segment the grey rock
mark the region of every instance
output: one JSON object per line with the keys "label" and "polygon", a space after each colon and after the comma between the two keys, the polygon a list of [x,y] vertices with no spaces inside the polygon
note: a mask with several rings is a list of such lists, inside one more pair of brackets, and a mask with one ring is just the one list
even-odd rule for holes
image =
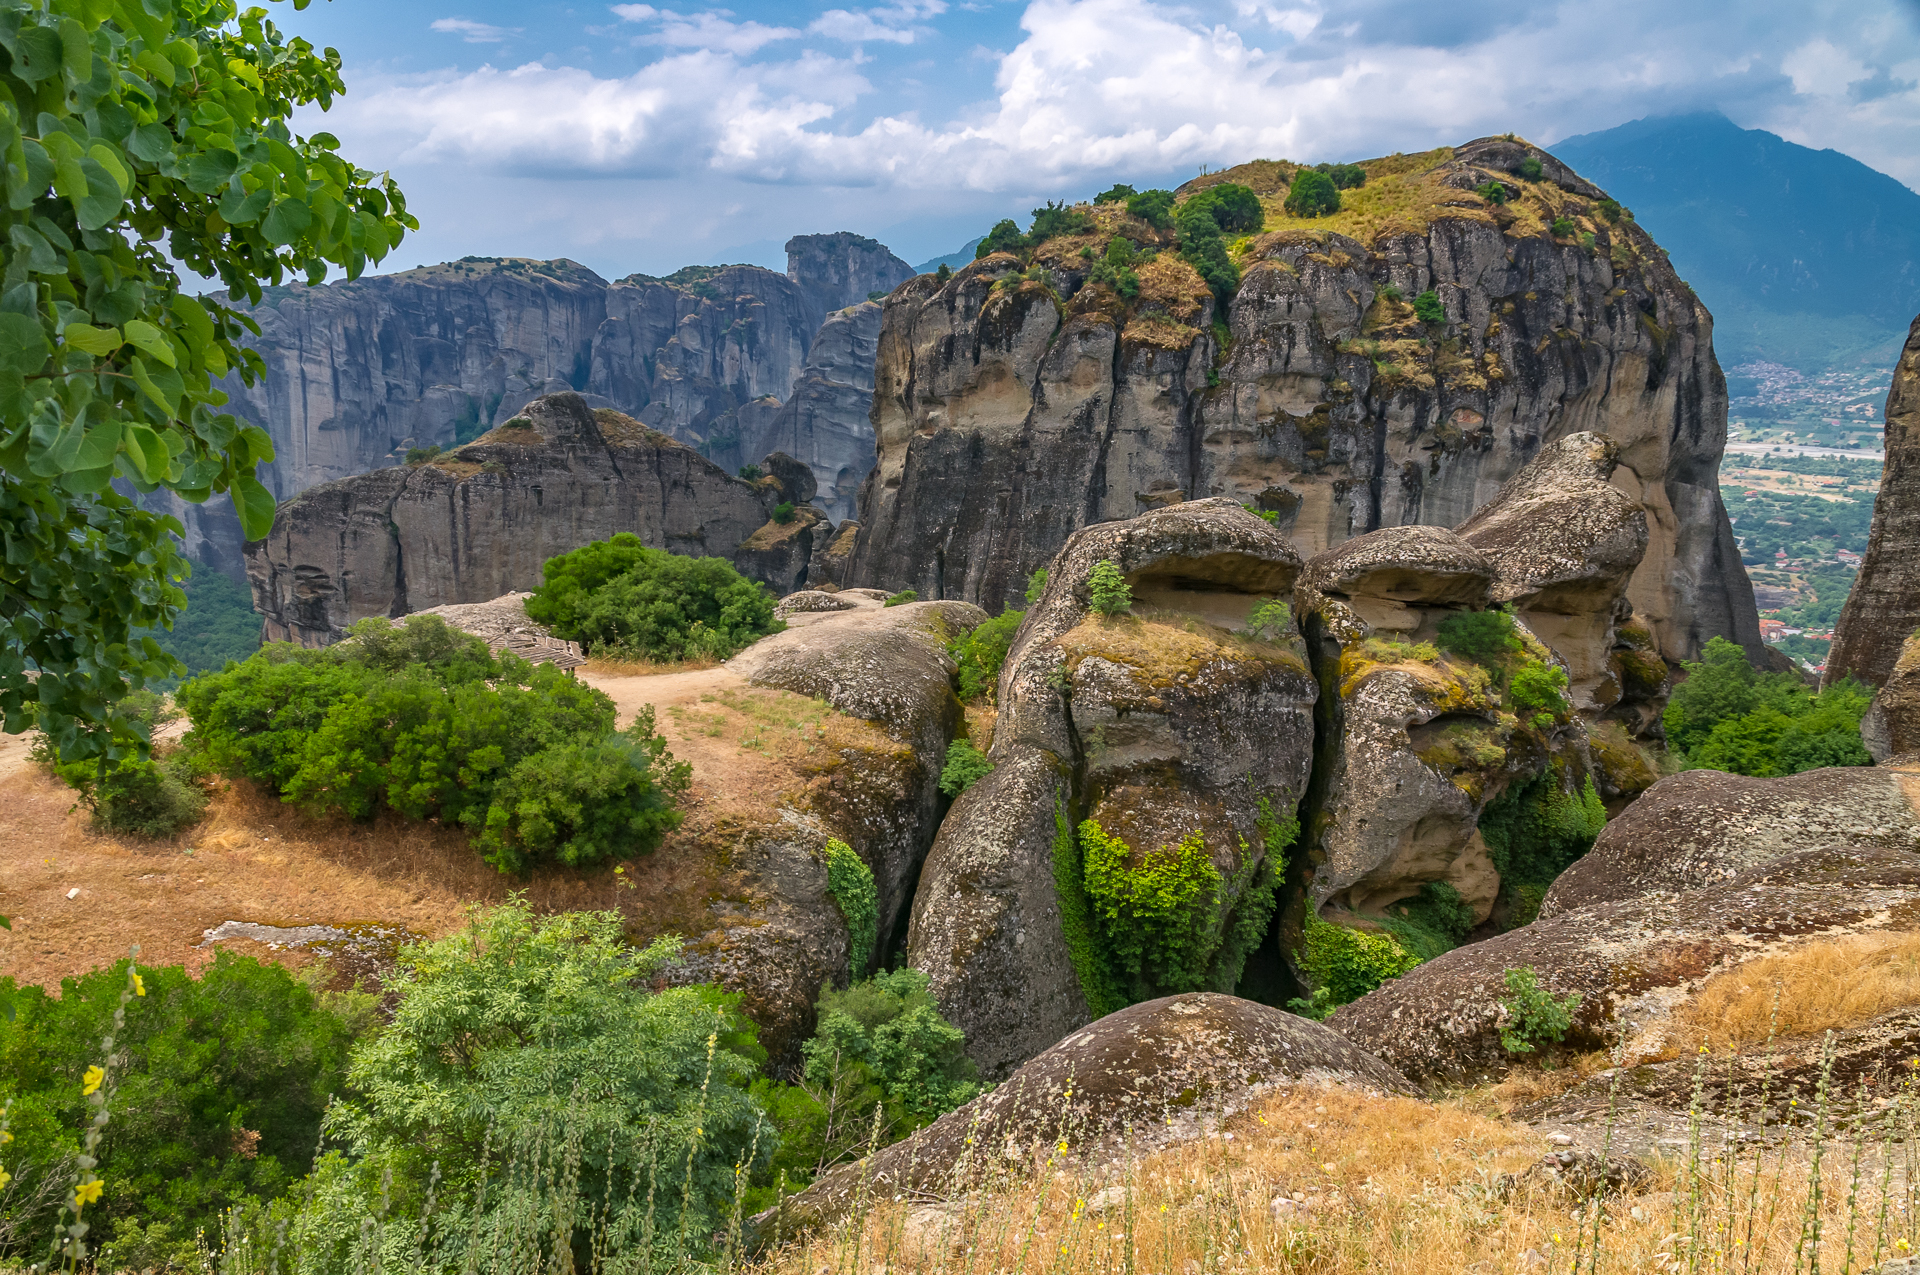
{"label": "grey rock", "polygon": [[845,231],[836,233],[794,236],[783,246],[788,256],[788,276],[802,291],[817,312],[816,327],[831,312],[868,303],[874,293],[886,294],[915,275],[913,268],[876,240]]}
{"label": "grey rock", "polygon": [[1608,824],[1590,851],[1560,875],[1544,898],[1540,914],[1544,919],[1596,904],[1706,887],[1821,844],[1841,844],[1920,850],[1920,774],[1906,767],[1828,767],[1778,778],[1751,778],[1708,769],[1684,771],[1660,780]]}
{"label": "grey rock", "polygon": [[[1076,1159],[1143,1151],[1199,1136],[1208,1121],[1242,1110],[1274,1086],[1296,1081],[1344,1085],[1382,1094],[1411,1093],[1406,1078],[1318,1023],[1243,999],[1195,992],[1136,1004],[1076,1031],[1027,1063],[994,1090],[857,1164],[836,1168],[790,1201],[778,1223],[787,1235],[843,1218],[863,1189],[874,1194],[948,1195],[1061,1156]],[[771,1210],[753,1219],[757,1234],[769,1236],[777,1222]]]}
{"label": "grey rock", "polygon": [[[1230,634],[1261,599],[1287,595],[1300,565],[1284,536],[1232,501],[1207,499],[1078,532],[1050,565],[1047,589],[1020,625],[1001,675],[990,772],[955,800],[923,872],[908,939],[908,962],[927,973],[944,1014],[967,1033],[969,1054],[991,1076],[1002,1076],[1086,1021],[1090,1013],[1067,948],[1055,881],[1054,844],[1061,830],[1088,818],[1142,851],[1175,842],[1199,829],[1224,880],[1251,880],[1260,854],[1259,801],[1285,819],[1304,790],[1311,762],[1314,685],[1293,635],[1257,643]],[[1087,576],[1103,558],[1114,561],[1131,582],[1138,616],[1104,621],[1090,614]],[[1219,900],[1224,915],[1241,902],[1234,895]],[[1219,990],[1230,990],[1240,970],[1233,968]]]}
{"label": "grey rock", "polygon": [[873,429],[868,417],[873,393],[873,369],[882,312],[879,304],[864,301],[829,314],[812,341],[806,362],[785,403],[773,415],[742,430],[741,455],[748,458],[779,450],[802,460],[812,468],[818,489],[817,501],[834,520],[848,520],[856,514],[859,487],[874,464]]}
{"label": "grey rock", "polygon": [[1920,639],[1910,635],[1902,645],[1899,655],[1884,683],[1875,693],[1861,725],[1863,742],[1876,762],[1884,763],[1894,758],[1907,758],[1920,753]]}
{"label": "grey rock", "polygon": [[270,535],[247,546],[247,573],[268,639],[320,645],[337,640],[354,621],[370,616],[392,617],[451,603],[475,603],[538,587],[546,559],[618,532],[634,532],[647,544],[680,553],[731,557],[766,525],[777,493],[729,476],[690,449],[617,413],[591,411],[582,397],[568,393],[537,400],[523,412],[528,428],[500,428],[456,452],[416,466],[392,468],[324,484],[280,506]]}

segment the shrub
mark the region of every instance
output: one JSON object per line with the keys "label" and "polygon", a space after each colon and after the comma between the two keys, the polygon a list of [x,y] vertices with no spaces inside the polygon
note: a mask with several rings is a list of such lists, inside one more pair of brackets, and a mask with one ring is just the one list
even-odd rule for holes
{"label": "shrub", "polygon": [[1175,204],[1175,196],[1172,191],[1161,189],[1151,189],[1128,197],[1126,201],[1126,208],[1129,215],[1140,219],[1158,229],[1165,229],[1172,225],[1172,215]]}
{"label": "shrub", "polygon": [[1357,189],[1363,186],[1366,180],[1366,172],[1361,166],[1354,164],[1321,164],[1315,166],[1315,171],[1326,174],[1337,190]]}
{"label": "shrub", "polygon": [[1596,237],[1593,232],[1589,231],[1579,233],[1578,240],[1579,244],[1584,250],[1592,251],[1596,245]]}
{"label": "shrub", "polygon": [[846,842],[831,838],[826,845],[828,887],[848,926],[850,979],[857,979],[863,976],[872,958],[877,938],[877,892],[871,869]]}
{"label": "shrub", "polygon": [[1310,909],[1304,920],[1303,947],[1295,956],[1301,970],[1313,981],[1316,993],[1325,992],[1325,1002],[1338,1009],[1421,963],[1419,958],[1401,946],[1391,934],[1366,932],[1326,922]]}
{"label": "shrub", "polygon": [[1503,610],[1457,612],[1442,622],[1438,630],[1436,643],[1444,652],[1485,665],[1503,660],[1510,654],[1525,648],[1516,632],[1512,616]]}
{"label": "shrub", "polygon": [[1758,776],[1786,775],[1822,766],[1872,764],[1859,737],[1859,723],[1872,699],[1867,689],[1849,678],[1816,694],[1795,673],[1757,674],[1747,662],[1743,649],[1722,637],[1709,640],[1700,661],[1682,663],[1688,677],[1673,688],[1662,720],[1671,747],[1682,754],[1687,766]]}
{"label": "shrub", "polygon": [[1529,155],[1521,160],[1514,171],[1521,177],[1528,182],[1537,182],[1542,179],[1544,170],[1541,160],[1536,156]]}
{"label": "shrub", "polygon": [[1139,194],[1131,185],[1121,184],[1116,184],[1107,190],[1096,196],[1093,201],[1096,206],[1111,203],[1124,203]]}
{"label": "shrub", "polygon": [[1510,704],[1522,710],[1529,710],[1536,715],[1534,722],[1535,728],[1544,728],[1537,717],[1545,716],[1549,725],[1555,716],[1563,716],[1571,712],[1571,706],[1564,693],[1568,685],[1568,674],[1563,667],[1528,660],[1512,677],[1507,697]]}
{"label": "shrub", "polygon": [[1131,588],[1117,564],[1112,559],[1104,559],[1094,564],[1088,580],[1092,608],[1101,615],[1114,616],[1130,611],[1132,604]]}
{"label": "shrub", "polygon": [[1181,253],[1214,292],[1223,298],[1237,288],[1240,275],[1230,256],[1220,227],[1207,203],[1191,199],[1177,209],[1175,217],[1179,232]]}
{"label": "shrub", "polygon": [[1459,945],[1475,927],[1474,911],[1451,884],[1441,881],[1423,883],[1420,894],[1392,906],[1382,921],[1383,926],[1409,951],[1423,960],[1430,960]]}
{"label": "shrub", "polygon": [[948,744],[939,781],[940,790],[951,798],[956,798],[975,782],[991,772],[993,765],[982,752],[966,740],[955,740]]}
{"label": "shrub", "polygon": [[442,453],[442,448],[436,444],[425,447],[412,447],[405,453],[405,463],[409,465],[417,465],[433,459]]}
{"label": "shrub", "polygon": [[883,607],[889,607],[917,602],[919,600],[917,591],[910,589],[897,592],[887,597],[883,603]]}
{"label": "shrub", "polygon": [[1037,569],[1030,574],[1025,593],[1025,600],[1030,606],[1038,602],[1045,589],[1048,578],[1048,569],[1043,567]]}
{"label": "shrub", "polygon": [[1021,232],[1016,222],[1011,219],[1003,219],[996,223],[976,247],[974,256],[977,260],[997,252],[1023,253],[1030,245],[1027,236]]}
{"label": "shrub", "polygon": [[1123,238],[1115,238],[1109,242],[1104,255],[1095,262],[1088,276],[1088,282],[1106,284],[1128,300],[1137,297],[1140,290],[1139,276],[1132,268],[1134,256],[1131,243]]}
{"label": "shrub", "polygon": [[86,780],[74,784],[92,811],[93,824],[106,831],[128,833],[152,839],[171,837],[183,829],[199,822],[205,812],[207,797],[193,781],[188,757],[178,757],[162,763],[149,759],[127,759],[108,771],[104,779],[94,779],[96,763],[80,763],[60,768],[63,779],[74,769],[91,772]]}
{"label": "shrub", "polygon": [[1063,202],[1057,203],[1050,201],[1041,207],[1032,210],[1032,222],[1027,237],[1029,246],[1037,246],[1047,239],[1088,233],[1096,227],[1091,216]]}
{"label": "shrub", "polygon": [[1475,193],[1487,201],[1497,206],[1504,205],[1508,197],[1506,187],[1498,181],[1489,181],[1475,188]]}
{"label": "shrub", "polygon": [[[777,1142],[746,1090],[765,1055],[734,997],[703,986],[664,987],[660,977],[677,954],[677,940],[659,940],[642,950],[626,943],[618,913],[538,914],[517,896],[504,906],[473,912],[471,927],[446,939],[404,947],[390,989],[399,993],[391,1024],[352,1052],[347,1100],[336,1102],[327,1127],[348,1153],[329,1152],[318,1165],[293,1229],[308,1270],[343,1273],[377,1267],[485,1268],[490,1254],[460,1249],[519,1238],[536,1211],[549,1244],[583,1254],[598,1224],[635,1242],[646,1218],[660,1247],[702,1251],[734,1196],[735,1164],[753,1171]],[[430,1243],[434,1261],[407,1263],[406,1254]]]}
{"label": "shrub", "polygon": [[1392,302],[1400,302],[1403,298],[1403,292],[1396,284],[1388,283],[1381,286],[1378,290],[1378,295]]}
{"label": "shrub", "polygon": [[620,533],[608,541],[596,542],[550,560],[543,568],[543,583],[526,602],[528,617],[551,626],[558,636],[583,642],[591,651],[629,654],[652,660],[676,660],[698,655],[724,657],[785,626],[773,616],[774,600],[763,586],[742,576],[725,558],[693,558],[647,548],[632,533]]}
{"label": "shrub", "polygon": [[1264,211],[1258,196],[1250,187],[1234,183],[1222,183],[1191,195],[1182,210],[1192,215],[1205,211],[1223,232],[1256,232],[1264,227]]}
{"label": "shrub", "polygon": [[1563,216],[1559,216],[1554,219],[1551,225],[1551,234],[1557,238],[1573,237],[1578,231],[1578,225],[1570,218]]}
{"label": "shrub", "polygon": [[1601,216],[1610,223],[1616,224],[1621,220],[1623,213],[1622,205],[1609,197],[1600,201],[1597,207]]}
{"label": "shrub", "polygon": [[[307,1170],[329,1097],[344,1080],[350,1037],[346,1027],[283,967],[218,950],[211,965],[191,978],[182,966],[140,967],[143,993],[126,1005],[123,1022],[115,1022],[130,972],[126,961],[62,982],[59,997],[0,978],[0,997],[12,1010],[0,1020],[0,1075],[6,1076],[8,1121],[13,1137],[5,1162],[18,1182],[29,1184],[49,1172],[69,1172],[80,1147],[76,1135],[96,1114],[82,1093],[82,1073],[100,1061],[103,1037],[113,1038],[115,1093],[98,1154],[105,1193],[85,1214],[96,1239],[113,1233],[127,1257],[151,1249],[172,1257],[202,1227],[217,1232],[220,1212],[249,1198],[272,1199]],[[54,1220],[50,1210],[45,1216],[11,1218],[25,1250],[46,1253]]]}
{"label": "shrub", "polygon": [[795,507],[791,501],[783,501],[776,505],[771,516],[774,523],[783,525],[791,523],[794,519]]}
{"label": "shrub", "polygon": [[1435,291],[1430,289],[1417,295],[1412,303],[1415,314],[1420,322],[1433,325],[1442,324],[1447,321],[1446,309]]}
{"label": "shrub", "polygon": [[759,465],[750,464],[739,467],[738,472],[739,477],[750,482],[758,481],[763,475],[763,471]]}
{"label": "shrub", "polygon": [[935,273],[938,281],[942,284],[949,282],[953,276],[953,272],[951,268],[947,263],[943,262]]}
{"label": "shrub", "polygon": [[1339,211],[1341,207],[1340,193],[1331,177],[1324,173],[1310,169],[1302,169],[1295,175],[1284,203],[1285,210],[1295,216],[1305,218],[1325,216]]}
{"label": "shrub", "polygon": [[967,703],[992,698],[1013,637],[1026,612],[1011,609],[983,622],[970,631],[955,638],[949,644],[949,651],[958,665],[959,697]]}
{"label": "shrub", "polygon": [[1106,835],[1098,822],[1089,818],[1078,829],[1088,896],[1107,956],[1136,1001],[1158,994],[1202,990],[1214,950],[1208,934],[1215,929],[1222,878],[1210,859],[1200,832],[1192,833],[1178,844],[1142,853],[1138,867],[1130,866],[1133,853],[1123,840]]}
{"label": "shrub", "polygon": [[1505,1017],[1499,1028],[1502,1047],[1509,1053],[1531,1053],[1541,1046],[1562,1041],[1572,1025],[1572,1016],[1584,999],[1577,993],[1559,999],[1539,986],[1537,969],[1531,965],[1504,970],[1504,982],[1508,994],[1499,1001]]}
{"label": "shrub", "polygon": [[1509,928],[1529,924],[1534,918],[1545,892],[1559,874],[1590,849],[1606,822],[1606,812],[1589,775],[1576,792],[1567,792],[1559,778],[1550,771],[1522,784],[1515,784],[1485,807],[1477,824],[1501,881],[1501,890],[1508,903]]}
{"label": "shrub", "polygon": [[1277,597],[1254,604],[1249,616],[1246,633],[1255,639],[1272,641],[1284,638],[1291,628],[1292,620],[1289,604]]}

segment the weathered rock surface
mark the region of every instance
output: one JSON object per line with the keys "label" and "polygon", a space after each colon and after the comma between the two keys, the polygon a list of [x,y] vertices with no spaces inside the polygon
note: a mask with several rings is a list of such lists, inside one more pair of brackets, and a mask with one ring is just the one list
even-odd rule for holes
{"label": "weathered rock surface", "polygon": [[438,616],[450,626],[481,639],[495,655],[510,653],[532,664],[549,663],[561,668],[574,668],[586,663],[586,655],[579,643],[555,637],[550,630],[527,617],[524,605],[531,593],[509,593],[485,602],[440,605],[414,614]]}
{"label": "weathered rock surface", "polygon": [[1661,780],[1606,826],[1589,852],[1558,877],[1542,904],[1541,917],[1548,918],[1596,904],[1706,887],[1818,845],[1839,844],[1920,851],[1920,771],[1887,767],[1833,767],[1777,778],[1752,778],[1714,770],[1688,770]]}
{"label": "weathered rock surface", "polygon": [[800,287],[817,314],[816,328],[830,312],[869,303],[875,293],[884,295],[914,275],[913,268],[876,240],[845,231],[836,233],[795,236],[783,246],[788,255],[788,278]]}
{"label": "weathered rock surface", "polygon": [[740,462],[778,450],[800,459],[812,468],[819,490],[814,498],[832,520],[843,521],[856,516],[859,487],[874,464],[873,433],[868,417],[873,391],[873,368],[883,308],[876,303],[864,301],[829,314],[815,336],[793,391],[777,412],[740,430]]}
{"label": "weathered rock surface", "polygon": [[1567,1044],[1576,1049],[1603,1048],[1631,1035],[1640,1049],[1657,1044],[1673,1009],[1712,974],[1778,950],[1800,938],[1913,928],[1920,915],[1920,856],[1909,849],[1836,846],[1803,850],[1709,887],[1683,893],[1594,904],[1442,954],[1337,1011],[1328,1024],[1418,1082],[1462,1082],[1505,1072],[1511,1061],[1499,1041],[1505,969],[1533,967],[1543,990],[1581,996]]}
{"label": "weathered rock surface", "polygon": [[[1191,269],[1167,252],[1141,267],[1138,298],[1086,283],[1090,266],[1078,253],[1122,234],[1140,247],[1169,247],[1171,240],[1110,204],[1094,210],[1098,232],[1046,241],[1035,255],[1047,278],[1014,280],[1024,263],[1004,253],[973,262],[946,282],[922,275],[888,297],[875,375],[876,468],[863,495],[854,577],[861,584],[1016,606],[1024,580],[1079,528],[1196,496],[1222,496],[1279,513],[1283,527],[1308,555],[1368,531],[1405,524],[1458,525],[1551,442],[1587,431],[1606,434],[1619,448],[1611,483],[1646,511],[1650,543],[1627,588],[1661,658],[1694,658],[1708,637],[1726,634],[1763,658],[1751,593],[1715,483],[1725,435],[1726,387],[1711,352],[1711,318],[1640,228],[1597,219],[1595,189],[1542,155],[1556,179],[1513,183],[1514,204],[1494,209],[1458,186],[1498,167],[1511,143],[1486,138],[1440,154],[1432,210],[1366,244],[1337,233],[1288,229],[1255,239],[1241,286],[1223,315]],[[1405,297],[1433,288],[1447,309],[1445,328],[1431,331],[1382,290],[1390,283]],[[1568,216],[1597,237],[1592,251],[1546,232],[1552,216]],[[1224,350],[1212,334],[1216,317],[1232,334]]]}
{"label": "weathered rock surface", "polygon": [[[1261,801],[1285,820],[1304,790],[1311,761],[1313,684],[1292,632],[1258,642],[1233,633],[1260,601],[1288,595],[1300,562],[1282,534],[1232,501],[1206,499],[1083,530],[1054,558],[1045,591],[1017,632],[1001,676],[991,760],[996,768],[958,797],[929,856],[914,903],[908,962],[927,973],[944,1014],[967,1033],[969,1053],[989,1076],[1002,1076],[1092,1017],[1062,923],[1058,881],[1079,890],[1071,829],[1090,817],[1141,855],[1200,831],[1224,886],[1220,909],[1265,906]],[[1090,611],[1088,576],[1101,559],[1114,560],[1132,586],[1136,615],[1105,620]],[[1232,990],[1246,952],[1221,965],[1218,990]]]}
{"label": "weathered rock surface", "polygon": [[1876,763],[1920,753],[1920,638],[1910,636],[1903,644],[1898,657],[1885,682],[1875,694],[1861,725],[1862,740]]}
{"label": "weathered rock surface", "polygon": [[1878,688],[1891,676],[1904,642],[1920,625],[1920,318],[1915,318],[1894,371],[1885,409],[1885,456],[1866,554],[1837,624],[1822,681],[1829,685],[1849,675]]}
{"label": "weathered rock surface", "polygon": [[[1147,1001],[1106,1016],[1033,1058],[997,1088],[860,1163],[838,1168],[786,1203],[785,1231],[832,1222],[847,1213],[861,1188],[881,1196],[908,1193],[944,1196],[1005,1176],[1024,1174],[1051,1156],[1073,1158],[1114,1156],[1192,1138],[1201,1132],[1206,1120],[1244,1109],[1269,1087],[1297,1081],[1355,1086],[1380,1093],[1411,1093],[1407,1079],[1318,1023],[1246,1000],[1206,992]],[[754,1219],[757,1229],[770,1235],[772,1211]]]}
{"label": "weathered rock surface", "polygon": [[[733,478],[686,446],[609,409],[591,410],[581,396],[563,392],[529,404],[524,415],[455,452],[418,465],[384,469],[322,485],[279,507],[271,534],[247,547],[248,577],[268,638],[319,646],[338,639],[353,622],[369,616],[397,616],[450,603],[475,603],[538,586],[545,559],[625,530],[652,546],[687,554],[733,557],[767,525],[780,488]],[[754,562],[757,548],[741,556]]]}

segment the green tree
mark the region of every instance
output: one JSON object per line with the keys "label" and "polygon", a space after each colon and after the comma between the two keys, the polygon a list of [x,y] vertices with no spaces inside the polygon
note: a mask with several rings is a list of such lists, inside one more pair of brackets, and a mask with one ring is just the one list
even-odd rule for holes
{"label": "green tree", "polygon": [[1096,563],[1091,571],[1088,582],[1091,607],[1103,616],[1114,616],[1130,611],[1132,604],[1132,591],[1117,563],[1110,559],[1103,559]]}
{"label": "green tree", "polygon": [[1444,324],[1447,320],[1446,310],[1436,291],[1430,289],[1417,295],[1412,302],[1416,317],[1423,323],[1433,325]]}
{"label": "green tree", "polygon": [[1436,643],[1443,651],[1482,664],[1493,664],[1524,648],[1511,615],[1501,610],[1455,612],[1443,620],[1438,629]]}
{"label": "green tree", "polygon": [[1094,229],[1094,222],[1089,214],[1082,212],[1063,202],[1057,203],[1051,201],[1032,211],[1032,222],[1027,238],[1030,245],[1035,246],[1049,238],[1064,237],[1086,233]]}
{"label": "green tree", "polygon": [[956,740],[949,743],[939,781],[940,790],[950,797],[957,797],[975,782],[991,772],[993,765],[982,752],[966,740]]}
{"label": "green tree", "polygon": [[1030,574],[1025,593],[1025,599],[1029,606],[1037,603],[1044,592],[1048,578],[1048,569],[1042,566]]}
{"label": "green tree", "polygon": [[1338,190],[1356,189],[1364,186],[1366,179],[1365,169],[1356,164],[1321,164],[1315,166],[1316,171],[1326,174]]}
{"label": "green tree", "polygon": [[[543,584],[527,602],[528,616],[551,624],[558,636],[581,641],[588,649],[665,661],[697,657],[726,658],[760,637],[786,627],[774,615],[774,600],[764,586],[741,575],[726,558],[688,557],[640,546],[637,538],[623,532],[608,542],[596,542],[550,561],[543,570]],[[577,565],[570,560],[589,555]]]}
{"label": "green tree", "polygon": [[1011,219],[1003,219],[994,225],[976,247],[975,258],[979,259],[998,252],[1023,253],[1030,245],[1027,236],[1021,232],[1016,222]]}
{"label": "green tree", "polygon": [[1295,175],[1284,203],[1285,210],[1294,216],[1306,218],[1325,216],[1339,211],[1341,207],[1341,196],[1332,178],[1327,174],[1311,169],[1301,169]]}
{"label": "green tree", "polygon": [[1195,211],[1205,211],[1222,231],[1237,232],[1252,232],[1260,230],[1264,224],[1264,210],[1256,193],[1249,186],[1233,183],[1222,183],[1192,195],[1183,207]]}
{"label": "green tree", "polygon": [[325,132],[299,138],[287,125],[297,107],[329,105],[342,90],[338,54],[282,37],[262,9],[209,0],[179,6],[123,0],[46,5],[6,0],[0,28],[0,147],[6,151],[6,228],[0,259],[0,534],[0,715],[9,734],[41,726],[63,757],[122,757],[145,746],[113,707],[127,691],[180,670],[147,630],[167,628],[182,608],[186,565],[173,545],[178,520],[144,510],[110,486],[117,478],[143,492],[166,489],[193,503],[228,493],[249,538],[269,531],[275,502],[254,471],[274,454],[267,433],[216,410],[226,402],[211,380],[235,371],[250,382],[264,365],[237,343],[253,321],[216,299],[182,293],[177,264],[252,302],[292,273],[317,284],[334,264],[352,278],[385,256],[415,224],[393,182],[347,164]]}
{"label": "green tree", "polygon": [[1127,197],[1126,208],[1129,215],[1141,219],[1157,229],[1167,229],[1172,223],[1172,215],[1176,200],[1173,192],[1165,189],[1152,189]]}
{"label": "green tree", "polygon": [[1138,193],[1132,186],[1124,184],[1116,184],[1107,190],[1096,196],[1093,202],[1096,206],[1111,203],[1124,203]]}
{"label": "green tree", "polygon": [[1757,705],[1756,675],[1742,648],[1722,637],[1710,638],[1699,661],[1682,662],[1687,678],[1673,686],[1662,721],[1670,745],[1685,753],[1699,746],[1720,722],[1745,715]]}
{"label": "green tree", "polygon": [[958,665],[959,696],[964,701],[991,700],[997,689],[997,680],[1009,651],[1011,642],[1026,612],[1008,609],[952,640],[948,648]]}

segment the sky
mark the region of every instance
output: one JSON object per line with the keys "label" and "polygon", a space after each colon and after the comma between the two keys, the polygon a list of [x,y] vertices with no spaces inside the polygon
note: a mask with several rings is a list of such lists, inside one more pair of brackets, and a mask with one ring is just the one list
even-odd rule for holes
{"label": "sky", "polygon": [[303,112],[297,131],[332,131],[354,163],[395,174],[423,225],[379,269],[401,269],[465,255],[571,257],[607,277],[668,272],[684,264],[744,261],[785,269],[784,241],[793,234],[851,230],[881,239],[912,264],[953,251],[1004,215],[1022,219],[1043,199],[1082,199],[1118,180],[1146,189],[1254,158],[1344,162],[1512,131],[1541,145],[1646,116],[1709,108],[1805,145],[1838,149],[1920,187],[1920,0],[1500,2],[1488,0],[1197,0],[904,0],[876,7],[734,2],[730,8],[512,0],[321,0],[302,12],[274,6],[281,29],[340,51],[348,92],[329,113]]}

